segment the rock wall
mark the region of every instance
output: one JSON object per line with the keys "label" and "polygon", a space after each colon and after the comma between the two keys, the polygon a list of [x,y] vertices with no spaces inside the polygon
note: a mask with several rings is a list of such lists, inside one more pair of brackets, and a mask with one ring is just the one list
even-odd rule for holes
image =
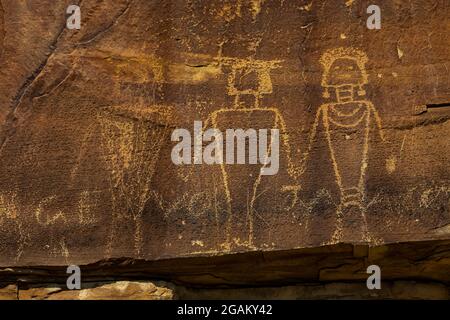
{"label": "rock wall", "polygon": [[[404,289],[419,280],[419,286],[438,286],[428,296],[448,297],[450,221],[450,149],[449,2],[436,0],[386,1],[380,3],[382,22],[379,31],[366,28],[368,0],[335,1],[231,0],[222,1],[144,0],[93,1],[38,0],[34,1],[1,1],[0,12],[0,269],[0,283],[6,284],[0,296],[21,296],[16,283],[51,283],[69,263],[78,265],[99,282],[133,280],[116,278],[115,268],[132,273],[137,263],[142,277],[170,281],[199,297],[189,286],[209,286],[224,270],[210,271],[209,276],[198,268],[212,268],[217,261],[229,261],[236,269],[254,262],[253,257],[261,257],[260,281],[231,272],[226,279],[215,282],[235,286],[284,286],[299,282],[320,282],[311,290],[305,287],[281,289],[280,295],[328,297],[349,287],[321,281],[358,280],[337,265],[357,263],[360,274],[372,259],[388,266],[402,260],[401,274],[388,268],[390,291],[383,297],[419,297],[427,293],[404,295]],[[262,164],[174,164],[170,156],[176,143],[170,138],[175,128],[193,131],[195,121],[202,121],[203,129],[279,129],[279,169],[276,175],[261,175]],[[70,30],[66,26],[68,4],[79,4],[81,11],[81,30]],[[288,261],[301,250],[312,250],[303,271],[292,270]],[[170,272],[180,259],[188,259],[184,272]],[[264,258],[283,255],[277,268]],[[369,252],[385,252],[379,248],[390,248],[378,261]],[[44,295],[67,297],[52,287]],[[428,264],[422,269],[408,265],[407,260]],[[95,268],[100,262],[110,266],[103,274]],[[34,297],[35,289],[25,289],[23,297]],[[140,297],[130,283],[129,297]],[[89,298],[98,293],[82,291]],[[325,265],[317,257],[325,257]]]}
{"label": "rock wall", "polygon": [[171,289],[156,286],[151,282],[133,282],[122,281],[113,283],[100,283],[88,284],[91,288],[71,291],[60,285],[42,284],[38,287],[25,287],[20,289],[12,284],[0,290],[0,300],[7,300],[131,300],[161,300],[180,299],[187,300],[230,299],[239,300],[256,299],[261,300],[272,299],[421,299],[446,300],[450,299],[448,287],[439,283],[407,281],[400,281],[383,283],[383,291],[369,291],[364,284],[354,284],[335,282],[328,284],[309,284],[292,286],[227,289],[205,289],[178,287]]}

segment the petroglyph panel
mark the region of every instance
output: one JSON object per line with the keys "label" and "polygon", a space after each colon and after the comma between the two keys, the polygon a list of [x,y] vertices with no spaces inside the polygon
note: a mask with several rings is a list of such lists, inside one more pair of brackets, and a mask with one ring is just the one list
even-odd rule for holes
{"label": "petroglyph panel", "polygon": [[[382,30],[366,29],[367,1],[237,1],[153,1],[81,2],[82,28],[78,31],[66,30],[64,16],[66,1],[37,0],[27,5],[19,1],[3,1],[0,10],[0,125],[0,266],[87,264],[110,258],[156,259],[312,247],[343,242],[377,244],[450,238],[450,147],[449,4],[437,1],[385,2],[382,8]],[[194,121],[202,121],[205,129],[279,129],[279,172],[274,175],[261,175],[262,164],[173,164],[171,134],[176,128],[192,129]]]}

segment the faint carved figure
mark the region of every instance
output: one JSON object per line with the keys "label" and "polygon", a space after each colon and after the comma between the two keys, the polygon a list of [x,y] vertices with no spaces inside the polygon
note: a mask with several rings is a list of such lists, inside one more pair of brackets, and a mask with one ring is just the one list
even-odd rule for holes
{"label": "faint carved figure", "polygon": [[142,214],[146,203],[151,195],[150,191],[152,178],[155,172],[155,168],[164,139],[168,133],[167,121],[171,111],[166,107],[144,107],[136,106],[130,107],[114,106],[103,109],[98,116],[101,128],[105,150],[108,158],[107,162],[110,167],[111,175],[111,185],[113,201],[113,219],[109,242],[108,254],[111,254],[113,243],[119,236],[117,231],[122,224],[130,220],[134,222],[134,249],[137,256],[142,255],[143,245]]}
{"label": "faint carved figure", "polygon": [[323,97],[332,99],[333,101],[321,105],[316,114],[315,120],[310,137],[307,155],[315,138],[318,125],[322,123],[330,154],[337,185],[339,186],[341,200],[337,211],[338,219],[334,239],[338,240],[341,238],[343,210],[350,207],[360,210],[363,218],[364,239],[368,240],[365,200],[365,176],[368,165],[369,134],[373,123],[383,141],[384,139],[380,118],[373,104],[365,98],[364,86],[368,83],[368,79],[365,66],[368,59],[365,53],[353,48],[335,48],[324,53],[320,60],[324,70],[321,84],[324,89]]}

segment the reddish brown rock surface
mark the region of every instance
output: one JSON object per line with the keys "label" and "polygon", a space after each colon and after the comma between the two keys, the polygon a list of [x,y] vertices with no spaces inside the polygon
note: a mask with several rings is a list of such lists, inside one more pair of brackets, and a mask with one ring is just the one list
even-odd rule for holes
{"label": "reddish brown rock surface", "polygon": [[[423,277],[448,284],[450,224],[450,147],[449,4],[444,1],[391,1],[381,4],[382,26],[380,30],[366,29],[368,1],[144,1],[80,1],[82,22],[80,31],[65,28],[67,1],[40,0],[31,2],[1,1],[0,13],[1,74],[0,78],[0,264],[5,282],[16,281],[19,273],[33,279],[37,268],[50,270],[44,278],[56,277],[51,270],[71,264],[95,266],[100,261],[147,260],[149,271],[142,272],[174,281],[204,283],[191,275],[206,276],[194,266],[206,266],[223,254],[244,253],[242,261],[233,254],[226,258],[244,265],[257,251],[273,254],[313,248],[337,254],[341,243],[382,248],[400,242],[395,248],[409,257],[395,259],[397,251],[377,263],[403,262],[385,272],[396,279]],[[274,176],[258,176],[260,165],[173,165],[170,156],[174,144],[169,137],[176,127],[192,130],[195,119],[215,128],[280,128],[280,171]],[[347,271],[334,268],[343,257],[329,264],[312,261],[305,273],[289,270],[289,258],[280,259],[279,276],[263,258],[261,273],[272,284],[290,279],[328,281],[353,279]],[[186,273],[160,270],[186,256]],[[250,275],[241,281],[234,272],[223,283],[255,283]],[[407,259],[428,261],[427,269],[415,269],[406,264]],[[357,272],[363,272],[372,259],[365,248]],[[428,252],[420,259],[417,247]]]}

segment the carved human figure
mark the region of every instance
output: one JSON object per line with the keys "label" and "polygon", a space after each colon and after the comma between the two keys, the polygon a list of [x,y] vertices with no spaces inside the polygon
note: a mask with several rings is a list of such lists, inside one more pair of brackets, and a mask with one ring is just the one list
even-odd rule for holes
{"label": "carved human figure", "polygon": [[[212,112],[206,124],[225,132],[227,128],[252,129],[278,129],[285,133],[287,132],[283,117],[278,108],[261,106],[262,96],[271,94],[273,90],[270,74],[271,70],[279,67],[280,61],[231,58],[220,57],[219,62],[223,69],[228,70],[227,93],[235,99],[231,108],[223,108]],[[227,239],[223,246],[227,251],[234,247],[245,247],[256,248],[255,240],[254,219],[256,215],[254,206],[258,195],[258,189],[262,181],[261,170],[262,165],[254,165],[238,166],[227,164],[221,164],[221,168],[224,186],[227,199],[228,215],[225,230]],[[290,155],[287,133],[281,137],[282,151]]]}
{"label": "carved human figure", "polygon": [[325,135],[330,154],[336,181],[340,192],[340,203],[338,209],[338,223],[337,227],[338,233],[342,222],[342,214],[344,209],[353,206],[360,210],[362,214],[365,234],[367,234],[367,223],[365,213],[365,176],[368,165],[369,133],[374,126],[383,141],[384,139],[380,118],[373,104],[365,97],[366,93],[364,86],[368,83],[368,79],[365,67],[367,60],[366,54],[359,50],[351,48],[335,48],[324,53],[320,60],[324,70],[321,84],[324,89],[323,96],[332,101],[321,105],[317,111],[310,139],[310,145],[315,138],[318,125],[323,125]]}

